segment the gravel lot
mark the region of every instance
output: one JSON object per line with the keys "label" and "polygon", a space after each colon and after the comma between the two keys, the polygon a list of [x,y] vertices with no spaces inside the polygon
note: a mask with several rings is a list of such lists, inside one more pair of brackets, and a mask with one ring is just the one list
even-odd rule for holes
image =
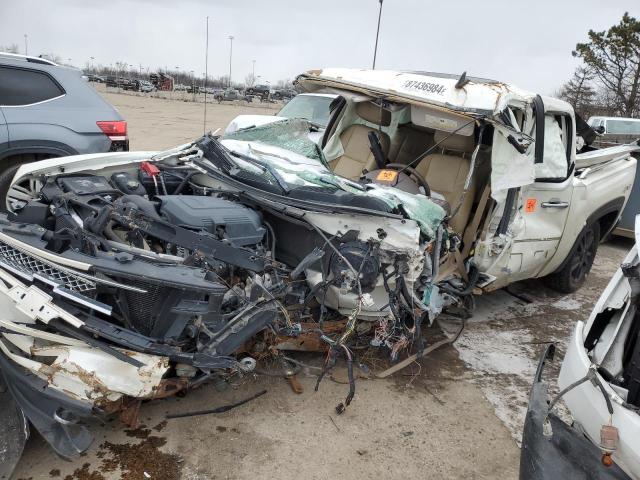
{"label": "gravel lot", "polygon": [[[358,379],[355,401],[343,415],[337,416],[333,407],[345,397],[347,389],[340,371],[322,383],[318,392],[313,391],[315,377],[298,375],[305,391],[297,396],[283,378],[249,377],[221,392],[215,385],[207,385],[183,397],[143,404],[139,417],[144,426],[126,431],[117,419],[95,429],[96,441],[87,454],[70,463],[55,456],[37,434],[32,435],[14,478],[19,479],[61,478],[70,480],[139,479],[252,479],[258,478],[309,479],[419,478],[424,479],[517,479],[519,456],[519,443],[530,383],[542,344],[551,341],[558,343],[560,360],[575,321],[586,317],[604,286],[632,244],[628,240],[616,239],[601,246],[586,286],[574,295],[560,295],[546,288],[542,281],[527,281],[510,287],[518,296],[502,291],[477,299],[477,310],[454,347],[445,347],[387,380]],[[203,104],[111,93],[102,93],[128,120],[132,149],[159,150],[192,140],[203,132]],[[242,113],[274,114],[278,106],[213,104],[208,107],[208,131],[223,127],[235,116]],[[267,395],[228,413],[164,421],[165,414],[216,407],[235,401],[266,388]],[[558,359],[549,370],[550,376],[556,376],[560,363]],[[530,296],[531,302],[521,300],[520,292]]]}

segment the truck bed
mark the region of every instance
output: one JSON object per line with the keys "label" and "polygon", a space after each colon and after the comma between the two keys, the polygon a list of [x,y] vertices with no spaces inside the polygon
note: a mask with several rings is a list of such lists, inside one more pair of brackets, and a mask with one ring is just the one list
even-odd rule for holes
{"label": "truck bed", "polygon": [[582,170],[586,168],[605,163],[623,157],[632,152],[640,151],[640,147],[636,144],[629,144],[627,145],[620,145],[594,150],[576,155],[576,170]]}

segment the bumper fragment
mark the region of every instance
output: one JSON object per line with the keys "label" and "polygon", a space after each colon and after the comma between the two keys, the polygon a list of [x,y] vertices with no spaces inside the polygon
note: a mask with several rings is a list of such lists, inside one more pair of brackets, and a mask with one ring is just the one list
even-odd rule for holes
{"label": "bumper fragment", "polygon": [[548,384],[541,379],[545,362],[553,358],[554,345],[549,345],[542,354],[531,390],[530,399],[523,432],[520,466],[520,480],[586,479],[595,480],[630,480],[630,477],[615,464],[609,467],[604,466],[601,461],[601,451],[579,431],[563,422],[559,417],[549,411],[547,402]]}
{"label": "bumper fragment", "polygon": [[[87,402],[75,400],[61,392],[49,387],[48,383],[34,374],[12,362],[4,353],[0,352],[0,371],[4,380],[13,399],[24,415],[58,454],[65,458],[70,458],[86,450],[92,443],[93,437],[85,425],[80,423],[83,419],[88,420],[101,412]],[[17,439],[26,443],[26,437]]]}
{"label": "bumper fragment", "polygon": [[22,454],[26,442],[29,436],[29,428],[28,423],[22,411],[15,402],[7,386],[1,373],[0,374],[0,404],[2,407],[0,410],[0,478],[4,479],[9,478],[13,470],[17,464]]}

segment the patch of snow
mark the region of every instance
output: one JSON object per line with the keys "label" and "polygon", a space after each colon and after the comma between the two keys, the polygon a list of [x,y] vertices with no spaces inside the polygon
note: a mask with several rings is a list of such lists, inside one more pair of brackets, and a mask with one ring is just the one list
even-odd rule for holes
{"label": "patch of snow", "polygon": [[562,310],[577,310],[582,307],[583,303],[578,300],[574,298],[562,298],[551,304],[551,306]]}

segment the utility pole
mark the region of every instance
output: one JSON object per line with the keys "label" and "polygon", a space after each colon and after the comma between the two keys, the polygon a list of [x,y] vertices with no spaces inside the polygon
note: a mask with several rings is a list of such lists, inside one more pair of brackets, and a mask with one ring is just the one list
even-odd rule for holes
{"label": "utility pole", "polygon": [[383,2],[383,0],[379,0],[380,7],[379,8],[379,15],[378,19],[376,36],[375,43],[374,51],[373,64],[372,69],[376,70],[375,69],[377,52],[378,44],[378,40],[380,27],[381,19],[381,14]]}
{"label": "utility pole", "polygon": [[192,101],[195,102],[196,98],[196,92],[195,77],[194,70],[191,70],[191,76],[192,86],[191,84],[192,90]]}
{"label": "utility pole", "polygon": [[25,50],[25,56],[29,55],[28,54],[28,35],[26,34],[24,34]]}
{"label": "utility pole", "polygon": [[232,60],[233,42],[234,36],[229,36],[230,44],[230,50],[229,69],[229,88],[231,88],[232,64]]}
{"label": "utility pole", "polygon": [[253,67],[252,70],[252,77],[255,82],[255,66],[256,60],[252,60]]}
{"label": "utility pole", "polygon": [[204,91],[204,109],[203,130],[203,134],[206,134],[207,112],[207,91],[208,69],[208,59],[209,37],[209,15],[206,18],[206,35],[205,58],[205,68]]}

